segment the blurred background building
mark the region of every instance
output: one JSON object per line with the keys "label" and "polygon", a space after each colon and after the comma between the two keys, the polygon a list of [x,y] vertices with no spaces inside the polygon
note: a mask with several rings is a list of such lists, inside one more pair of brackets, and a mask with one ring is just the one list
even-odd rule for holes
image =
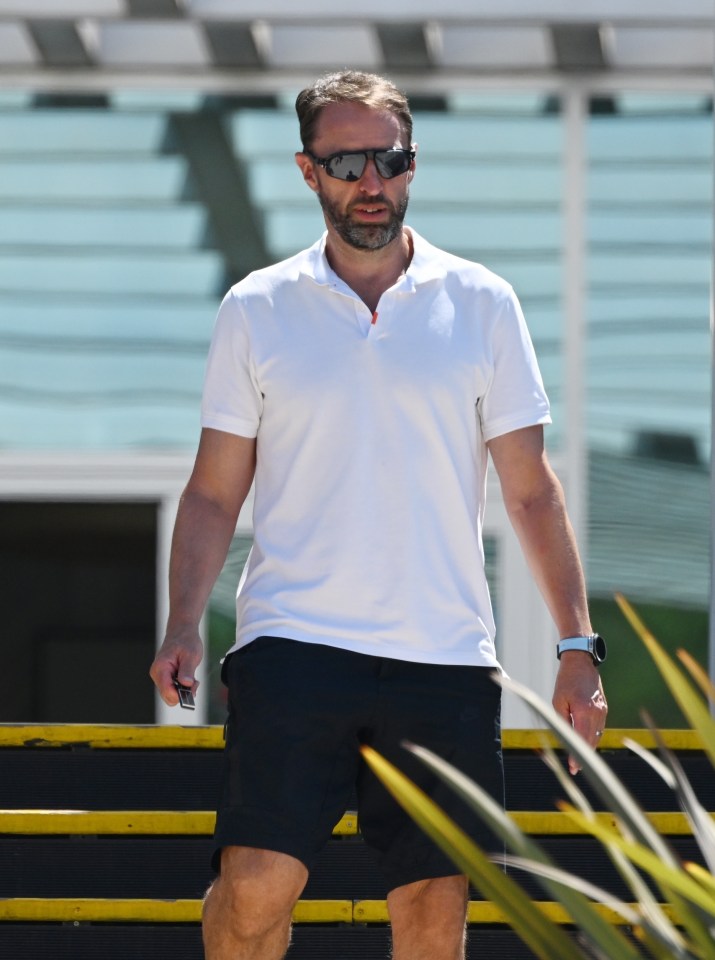
{"label": "blurred background building", "polygon": [[[707,663],[710,519],[713,22],[709,0],[399,0],[389,5],[368,0],[346,11],[318,0],[0,0],[0,655],[4,670],[0,721],[220,722],[223,717],[218,660],[231,641],[235,584],[250,543],[250,503],[243,511],[229,560],[213,595],[204,628],[209,648],[195,717],[157,705],[146,673],[167,612],[166,563],[175,510],[197,443],[204,362],[217,306],[225,290],[249,271],[312,244],[323,228],[319,207],[293,163],[299,143],[293,103],[297,92],[323,70],[347,66],[385,72],[412,98],[419,155],[408,222],[435,244],[485,264],[513,283],[525,309],[554,411],[547,440],[582,544],[595,625],[609,640],[613,656],[604,670],[615,725],[639,726],[638,707],[647,705],[662,725],[680,722],[628,627],[613,606],[614,591],[628,595],[667,647],[685,646]],[[493,484],[486,554],[498,621],[500,654],[508,672],[549,696],[555,668],[554,628],[529,578]],[[507,725],[530,725],[517,704],[508,703]]]}

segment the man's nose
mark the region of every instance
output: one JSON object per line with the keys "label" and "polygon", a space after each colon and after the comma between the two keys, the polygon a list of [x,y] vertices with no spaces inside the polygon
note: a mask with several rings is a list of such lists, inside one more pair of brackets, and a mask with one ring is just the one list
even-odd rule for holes
{"label": "man's nose", "polygon": [[368,157],[362,174],[359,180],[359,186],[361,190],[371,193],[378,193],[383,191],[383,181],[377,169],[374,157]]}

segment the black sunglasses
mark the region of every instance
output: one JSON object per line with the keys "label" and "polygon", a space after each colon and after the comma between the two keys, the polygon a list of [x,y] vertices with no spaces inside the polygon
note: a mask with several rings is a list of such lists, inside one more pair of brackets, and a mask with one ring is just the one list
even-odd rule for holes
{"label": "black sunglasses", "polygon": [[385,179],[391,179],[407,172],[415,156],[415,150],[400,148],[390,148],[388,149],[371,149],[349,152],[338,152],[323,158],[319,158],[306,150],[305,152],[314,162],[323,167],[329,176],[345,181],[358,181],[364,172],[368,158],[373,159],[380,176]]}

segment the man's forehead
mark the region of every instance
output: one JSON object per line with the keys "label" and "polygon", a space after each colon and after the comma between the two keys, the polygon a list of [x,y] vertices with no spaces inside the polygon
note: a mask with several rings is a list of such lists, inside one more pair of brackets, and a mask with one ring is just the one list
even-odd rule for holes
{"label": "man's forehead", "polygon": [[362,104],[346,102],[328,104],[320,111],[315,128],[315,140],[323,142],[331,141],[337,143],[336,149],[381,146],[394,146],[400,142],[404,132],[398,117],[386,109],[372,107]]}

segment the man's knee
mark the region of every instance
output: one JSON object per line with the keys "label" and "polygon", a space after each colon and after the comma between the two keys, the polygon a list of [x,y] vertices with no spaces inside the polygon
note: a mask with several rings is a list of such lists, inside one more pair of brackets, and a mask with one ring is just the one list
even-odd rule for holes
{"label": "man's knee", "polygon": [[465,914],[468,897],[468,879],[461,874],[418,881],[393,889],[388,896],[388,903],[392,912],[412,912],[413,909],[421,912],[426,908],[442,909],[447,907],[450,914]]}
{"label": "man's knee", "polygon": [[394,889],[388,896],[388,907],[392,929],[394,959],[398,960],[428,957],[432,960],[461,960],[464,956],[467,906],[468,900],[468,883],[465,877],[455,875],[411,883]]}
{"label": "man's knee", "polygon": [[289,928],[292,910],[306,883],[308,872],[301,862],[285,854],[264,850],[240,847],[228,847],[222,851],[220,875],[208,890],[204,904],[204,925],[215,923],[230,926],[233,937],[239,940],[258,940],[278,924]]}

